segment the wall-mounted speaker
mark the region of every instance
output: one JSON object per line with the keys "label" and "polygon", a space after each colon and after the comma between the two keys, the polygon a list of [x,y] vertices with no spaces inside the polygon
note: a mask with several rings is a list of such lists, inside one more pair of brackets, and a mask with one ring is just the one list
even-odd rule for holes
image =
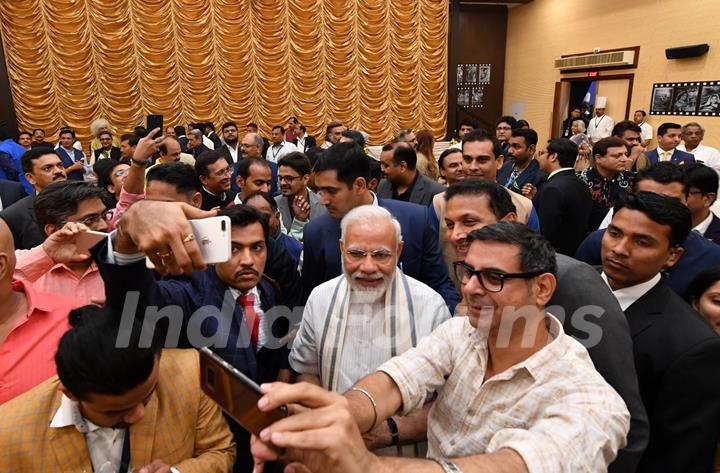
{"label": "wall-mounted speaker", "polygon": [[688,46],[669,48],[665,50],[666,58],[669,59],[679,59],[697,57],[706,54],[709,50],[709,46],[706,42],[705,44],[701,44]]}

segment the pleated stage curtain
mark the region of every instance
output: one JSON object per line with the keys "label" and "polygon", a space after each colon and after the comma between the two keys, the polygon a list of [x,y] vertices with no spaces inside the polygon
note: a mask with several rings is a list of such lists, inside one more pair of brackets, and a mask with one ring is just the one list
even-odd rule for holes
{"label": "pleated stage curtain", "polygon": [[90,140],[89,124],[96,118],[108,118],[116,132],[131,131],[149,113],[164,113],[166,125],[184,124],[196,120],[217,123],[234,119],[242,130],[247,122],[257,122],[262,134],[269,136],[272,125],[285,124],[290,116],[296,115],[312,135],[324,140],[326,122],[336,119],[369,133],[373,144],[388,141],[400,128],[431,129],[437,138],[443,137],[447,118],[447,66],[448,0],[192,0],[7,0],[0,10],[0,29],[20,129],[44,128],[50,138],[55,138],[60,126],[74,127],[85,145]]}

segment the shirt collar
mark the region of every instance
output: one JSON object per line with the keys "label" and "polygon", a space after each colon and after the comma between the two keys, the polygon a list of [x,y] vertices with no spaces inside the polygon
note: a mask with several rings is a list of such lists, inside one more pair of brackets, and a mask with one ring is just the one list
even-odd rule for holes
{"label": "shirt collar", "polygon": [[569,167],[562,167],[564,168],[560,168],[554,171],[549,174],[547,180],[548,180],[554,176],[555,175],[563,171],[569,170],[573,170],[573,168]]}
{"label": "shirt collar", "polygon": [[705,219],[701,222],[695,227],[692,229],[698,232],[704,236],[713,219],[713,213],[709,211],[709,214],[706,219]]}
{"label": "shirt collar", "polygon": [[[612,291],[623,311],[624,311],[656,285],[661,279],[661,274],[657,273],[654,277],[647,281],[636,285]],[[600,275],[605,282],[610,287],[607,277],[604,272]]]}
{"label": "shirt collar", "polygon": [[242,293],[242,292],[235,288],[231,287],[229,287],[231,293],[234,299],[236,300],[242,295],[253,295],[255,301],[259,301],[259,294],[257,289],[257,285],[245,294]]}
{"label": "shirt collar", "polygon": [[101,429],[116,430],[123,430],[101,427],[86,419],[82,415],[77,402],[70,399],[63,393],[61,399],[61,404],[52,420],[50,424],[50,428],[62,428],[70,426],[74,426],[80,433],[86,434],[90,432],[94,432]]}
{"label": "shirt collar", "polygon": [[28,316],[36,310],[49,313],[53,311],[54,308],[49,298],[44,298],[40,297],[31,284],[27,284],[21,280],[13,280],[12,285],[13,290],[19,292],[23,292],[27,298],[28,304]]}

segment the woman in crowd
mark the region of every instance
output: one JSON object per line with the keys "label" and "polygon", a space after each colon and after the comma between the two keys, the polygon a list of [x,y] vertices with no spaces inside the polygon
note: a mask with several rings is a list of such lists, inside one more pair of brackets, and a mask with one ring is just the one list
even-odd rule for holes
{"label": "woman in crowd", "polygon": [[429,130],[422,130],[417,133],[417,169],[424,175],[436,181],[440,177],[438,164],[434,156],[434,138],[432,132]]}
{"label": "woman in crowd", "polygon": [[699,273],[690,284],[688,291],[688,301],[695,310],[706,319],[715,331],[720,335],[720,267],[712,267],[704,270]]}

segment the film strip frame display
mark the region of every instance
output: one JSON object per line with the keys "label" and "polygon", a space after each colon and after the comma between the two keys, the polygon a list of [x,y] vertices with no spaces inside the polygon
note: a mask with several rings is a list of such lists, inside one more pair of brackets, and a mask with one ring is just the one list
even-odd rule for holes
{"label": "film strip frame display", "polygon": [[651,100],[650,109],[650,115],[708,116],[720,116],[720,80],[716,81],[654,83]]}

